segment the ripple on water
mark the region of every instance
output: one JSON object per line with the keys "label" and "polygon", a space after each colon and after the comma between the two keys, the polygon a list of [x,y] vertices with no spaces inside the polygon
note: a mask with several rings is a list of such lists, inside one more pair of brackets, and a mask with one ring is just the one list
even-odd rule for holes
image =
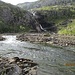
{"label": "ripple on water", "polygon": [[67,49],[65,48],[59,49],[61,48],[55,48],[39,45],[33,44],[26,42],[21,42],[17,40],[16,41],[16,36],[9,35],[7,36],[2,36],[6,38],[6,39],[5,41],[1,41],[0,44],[0,55],[4,57],[12,57],[17,56],[27,58],[33,59],[35,61],[39,64],[39,75],[75,75],[75,67],[70,67],[64,66],[65,63],[74,62],[75,60],[75,52],[72,51],[74,50],[73,47],[70,51],[67,47]]}

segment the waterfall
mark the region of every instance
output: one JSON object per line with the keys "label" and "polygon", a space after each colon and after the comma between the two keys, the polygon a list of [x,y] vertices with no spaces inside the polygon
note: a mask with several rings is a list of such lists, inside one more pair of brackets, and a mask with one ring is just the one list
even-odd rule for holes
{"label": "waterfall", "polygon": [[40,26],[41,30],[45,31],[46,33],[46,31],[41,25],[40,23]]}
{"label": "waterfall", "polygon": [[38,23],[40,28],[41,30],[46,32],[46,31],[42,26],[42,25],[37,22],[36,18],[37,18],[36,12],[32,10],[30,10],[30,11],[35,18],[36,22]]}

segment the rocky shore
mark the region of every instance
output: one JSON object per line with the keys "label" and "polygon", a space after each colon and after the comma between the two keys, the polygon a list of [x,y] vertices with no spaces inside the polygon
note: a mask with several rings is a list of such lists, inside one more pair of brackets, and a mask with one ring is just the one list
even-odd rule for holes
{"label": "rocky shore", "polygon": [[13,58],[0,58],[0,75],[37,75],[37,66],[38,64],[34,62],[33,61],[33,60],[21,58],[15,57]]}
{"label": "rocky shore", "polygon": [[73,35],[60,35],[56,34],[44,33],[29,33],[25,34],[17,35],[17,40],[26,41],[33,43],[39,43],[51,45],[58,46],[75,46],[75,36]]}

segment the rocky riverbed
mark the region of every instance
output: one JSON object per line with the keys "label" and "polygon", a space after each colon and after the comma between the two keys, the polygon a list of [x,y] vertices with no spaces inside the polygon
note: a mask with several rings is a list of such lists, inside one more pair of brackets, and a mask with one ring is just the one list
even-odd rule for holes
{"label": "rocky riverbed", "polygon": [[60,35],[56,34],[44,33],[28,33],[26,34],[22,34],[17,36],[17,39],[23,41],[28,41],[34,43],[39,43],[51,45],[58,46],[75,46],[75,36],[73,35]]}
{"label": "rocky riverbed", "polygon": [[34,62],[33,61],[33,60],[21,58],[15,57],[13,58],[0,58],[0,75],[37,75],[37,66],[38,64]]}

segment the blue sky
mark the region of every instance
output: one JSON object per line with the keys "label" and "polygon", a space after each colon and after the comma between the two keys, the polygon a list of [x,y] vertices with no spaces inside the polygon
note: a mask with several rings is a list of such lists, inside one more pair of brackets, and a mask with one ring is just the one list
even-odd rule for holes
{"label": "blue sky", "polygon": [[19,4],[17,3],[29,2],[33,2],[38,0],[2,0],[2,1],[13,4],[14,5]]}

